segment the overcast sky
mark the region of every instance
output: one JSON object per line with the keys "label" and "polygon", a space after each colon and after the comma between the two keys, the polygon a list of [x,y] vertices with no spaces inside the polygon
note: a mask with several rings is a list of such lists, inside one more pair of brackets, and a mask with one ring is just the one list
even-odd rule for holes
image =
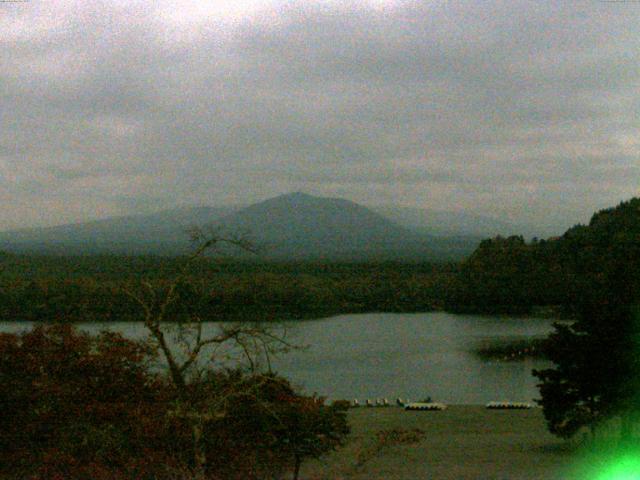
{"label": "overcast sky", "polygon": [[589,220],[590,213],[638,194],[640,182],[640,3],[566,0],[350,1],[156,0],[98,1],[32,0],[27,3],[0,3],[0,229],[60,223],[195,204],[245,204],[292,191],[347,198],[367,205],[394,204],[442,210],[469,211],[527,223],[568,225]]}

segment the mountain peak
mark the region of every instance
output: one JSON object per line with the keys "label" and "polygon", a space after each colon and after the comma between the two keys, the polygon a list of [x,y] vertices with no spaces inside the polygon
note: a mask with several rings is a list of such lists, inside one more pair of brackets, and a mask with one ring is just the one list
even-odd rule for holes
{"label": "mountain peak", "polygon": [[304,192],[300,191],[296,191],[288,194],[284,194],[283,196],[298,197],[306,198],[310,197],[314,197],[313,196]]}
{"label": "mountain peak", "polygon": [[278,196],[269,198],[267,201],[274,200],[291,200],[295,201],[306,200],[317,200],[323,198],[323,197],[314,196],[300,191],[291,192],[279,195]]}
{"label": "mountain peak", "polygon": [[368,207],[365,207],[350,200],[338,197],[328,197],[310,194],[300,191],[297,191],[289,193],[283,194],[267,199],[261,203],[277,203],[310,204],[327,206],[328,205],[337,205],[344,206],[349,205],[358,208],[369,210]]}

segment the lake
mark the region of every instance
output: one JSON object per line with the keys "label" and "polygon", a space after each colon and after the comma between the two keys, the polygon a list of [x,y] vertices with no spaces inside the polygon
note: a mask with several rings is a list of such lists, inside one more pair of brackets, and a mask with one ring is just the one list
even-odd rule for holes
{"label": "lake", "polygon": [[[545,336],[552,328],[549,319],[456,315],[440,312],[415,314],[384,313],[345,315],[316,320],[285,323],[290,341],[309,346],[305,349],[291,352],[273,361],[273,368],[309,393],[316,392],[331,399],[358,399],[362,403],[368,398],[372,399],[386,397],[391,401],[397,397],[419,400],[429,395],[434,401],[456,404],[480,404],[495,400],[530,401],[538,396],[535,379],[531,374],[532,368],[546,368],[551,364],[543,360],[527,360],[515,362],[482,361],[470,351],[480,344],[501,339],[519,339]],[[80,328],[92,332],[107,328],[121,332],[131,338],[144,338],[146,331],[141,323],[120,322],[108,324],[79,324]],[[0,322],[0,331],[18,331],[32,326],[25,323]],[[211,322],[205,330],[215,330],[216,324]]]}

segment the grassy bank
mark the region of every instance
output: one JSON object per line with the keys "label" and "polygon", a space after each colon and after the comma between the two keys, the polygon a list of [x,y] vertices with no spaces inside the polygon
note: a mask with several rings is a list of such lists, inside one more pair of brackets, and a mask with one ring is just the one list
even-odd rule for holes
{"label": "grassy bank", "polygon": [[[322,460],[303,467],[303,479],[379,479],[398,480],[433,479],[437,480],[520,479],[561,480],[572,478],[567,471],[576,456],[576,443],[563,442],[547,432],[541,410],[537,408],[529,410],[487,410],[481,406],[450,406],[447,410],[440,412],[408,412],[398,408],[366,408],[352,409],[349,415],[352,431],[348,444],[341,450]],[[407,430],[411,441],[381,444],[378,432]]]}

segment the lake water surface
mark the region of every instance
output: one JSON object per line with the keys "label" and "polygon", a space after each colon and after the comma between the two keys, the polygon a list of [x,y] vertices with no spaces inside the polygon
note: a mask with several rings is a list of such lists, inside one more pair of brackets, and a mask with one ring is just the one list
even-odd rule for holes
{"label": "lake water surface", "polygon": [[[400,397],[416,400],[429,396],[435,401],[459,404],[477,404],[495,400],[530,401],[538,396],[535,379],[531,374],[532,368],[546,368],[551,363],[539,360],[512,362],[482,361],[470,351],[480,344],[501,339],[519,339],[545,336],[551,329],[551,321],[546,319],[456,315],[440,312],[416,314],[401,314],[391,313],[344,315],[317,320],[286,323],[289,339],[300,345],[307,345],[307,349],[291,352],[274,360],[273,368],[309,393],[316,393],[334,399],[372,399],[386,397],[390,400]],[[121,322],[106,324],[79,324],[80,328],[92,332],[107,328],[121,332],[131,338],[144,338],[147,332],[141,323]],[[17,331],[30,328],[31,324],[0,322],[0,331]],[[213,331],[217,325],[211,322],[206,329]]]}

